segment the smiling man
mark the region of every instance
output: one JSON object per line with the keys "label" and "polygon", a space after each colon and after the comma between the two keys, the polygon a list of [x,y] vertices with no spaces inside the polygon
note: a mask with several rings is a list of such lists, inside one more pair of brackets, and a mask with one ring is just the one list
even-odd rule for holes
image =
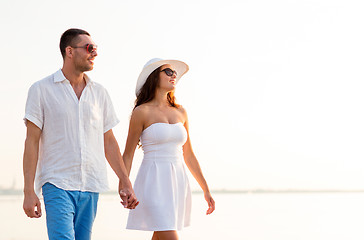
{"label": "smiling man", "polygon": [[46,210],[48,234],[49,239],[66,239],[87,240],[91,238],[91,229],[95,218],[99,193],[108,189],[105,157],[119,179],[119,193],[125,208],[134,209],[138,204],[129,180],[117,142],[111,129],[119,123],[111,101],[106,90],[99,84],[91,80],[84,72],[92,70],[97,52],[97,47],[88,32],[80,29],[70,29],[63,33],[60,42],[60,49],[64,60],[62,69],[32,85],[29,90],[24,119],[27,127],[27,132],[23,160],[24,182],[24,202],[23,207],[27,216],[33,218],[41,217],[41,206],[38,196],[42,192]]}

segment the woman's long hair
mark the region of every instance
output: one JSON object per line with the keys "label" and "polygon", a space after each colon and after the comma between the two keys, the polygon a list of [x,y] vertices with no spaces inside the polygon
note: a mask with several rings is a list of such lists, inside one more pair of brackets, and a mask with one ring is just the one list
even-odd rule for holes
{"label": "woman's long hair", "polygon": [[[157,86],[158,86],[159,80],[159,74],[161,70],[162,66],[153,71],[148,77],[146,81],[140,90],[136,100],[135,99],[135,104],[134,109],[138,106],[142,104],[146,103],[154,99]],[[169,103],[172,107],[178,108],[181,106],[180,105],[176,103],[176,99],[174,95],[174,91],[172,91],[167,94],[167,99]]]}

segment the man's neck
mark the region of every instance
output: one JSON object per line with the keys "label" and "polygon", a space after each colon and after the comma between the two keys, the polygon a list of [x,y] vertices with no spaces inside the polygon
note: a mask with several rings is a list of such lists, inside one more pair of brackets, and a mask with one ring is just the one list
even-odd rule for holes
{"label": "man's neck", "polygon": [[76,70],[75,69],[71,69],[64,66],[63,65],[62,71],[67,80],[69,80],[72,86],[76,86],[85,84],[84,75],[84,73]]}

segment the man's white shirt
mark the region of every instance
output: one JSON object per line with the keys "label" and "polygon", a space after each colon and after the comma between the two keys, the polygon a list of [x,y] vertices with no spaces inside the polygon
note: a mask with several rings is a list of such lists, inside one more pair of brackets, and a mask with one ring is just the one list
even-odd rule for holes
{"label": "man's white shirt", "polygon": [[41,188],[44,183],[49,182],[62,189],[67,190],[72,190],[96,192],[100,192],[108,190],[108,186],[106,168],[106,162],[104,150],[104,133],[116,126],[119,122],[114,110],[111,100],[105,88],[99,84],[94,82],[85,74],[86,85],[81,95],[80,99],[78,99],[70,83],[65,77],[61,70],[33,84],[29,89],[24,118],[26,125],[29,120],[42,130],[40,142],[38,161],[35,182],[35,190],[39,196]]}

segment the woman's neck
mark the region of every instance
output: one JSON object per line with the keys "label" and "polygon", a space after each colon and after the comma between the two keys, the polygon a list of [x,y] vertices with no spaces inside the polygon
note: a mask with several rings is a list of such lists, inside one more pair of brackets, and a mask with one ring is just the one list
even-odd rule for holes
{"label": "woman's neck", "polygon": [[170,106],[169,101],[168,103],[167,96],[168,92],[166,92],[156,91],[156,93],[154,99],[150,102],[154,105],[163,107],[161,106]]}

